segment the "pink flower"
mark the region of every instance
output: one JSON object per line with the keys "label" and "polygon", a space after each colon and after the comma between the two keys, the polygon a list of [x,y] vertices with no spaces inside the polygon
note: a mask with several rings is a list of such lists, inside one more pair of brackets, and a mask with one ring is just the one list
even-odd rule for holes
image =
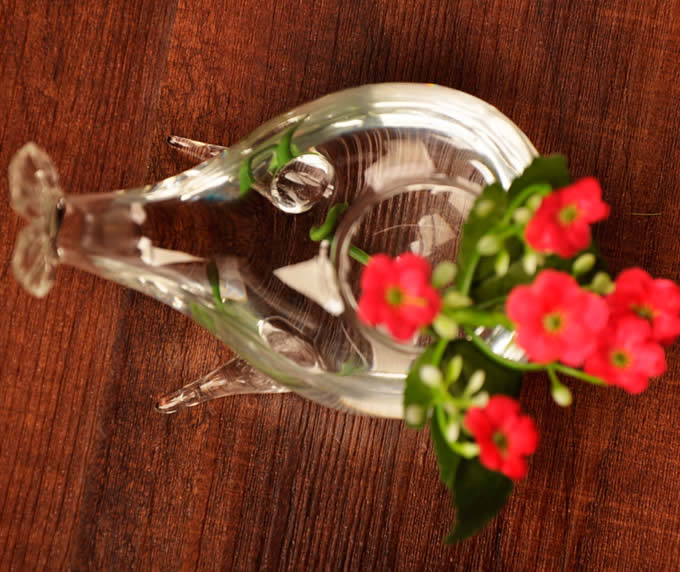
{"label": "pink flower", "polygon": [[543,270],[531,285],[515,287],[510,293],[506,305],[508,316],[517,326],[517,342],[525,351],[530,360],[540,363],[559,361],[572,366],[579,366],[596,347],[598,336],[606,326],[609,314],[607,305],[604,299],[581,288],[573,277],[565,273],[553,270]]}
{"label": "pink flower", "polygon": [[667,366],[663,349],[660,345],[649,339],[652,329],[649,323],[632,316],[612,319],[605,332],[596,351],[586,359],[584,368],[587,373],[601,378],[608,383],[622,388],[630,393],[637,394],[646,389],[650,377],[660,375],[666,371]]}
{"label": "pink flower", "polygon": [[521,415],[519,403],[512,398],[502,395],[495,395],[490,398],[487,405],[483,408],[470,408],[465,415],[464,424],[473,436],[480,448],[480,463],[493,471],[499,471],[508,477],[517,480],[523,478],[527,472],[527,463],[525,457],[534,453],[538,444],[538,434],[533,421],[530,417]]}
{"label": "pink flower", "polygon": [[556,254],[564,258],[570,258],[591,244],[590,224],[604,219],[608,216],[610,208],[601,198],[601,187],[596,179],[589,177],[580,180],[567,187],[556,191],[545,197],[537,211],[525,228],[525,238],[533,249],[541,253]]}
{"label": "pink flower", "polygon": [[383,254],[372,256],[361,277],[361,294],[358,304],[358,316],[364,322],[373,326],[384,325],[397,340],[409,340],[419,328],[430,324],[441,309],[441,297],[435,288],[430,285],[431,268],[427,260],[417,255],[408,253],[393,259]]}
{"label": "pink flower", "polygon": [[645,271],[639,268],[631,268],[620,273],[615,282],[615,290],[607,299],[612,314],[618,317],[633,315],[651,324],[651,337],[664,345],[669,345],[680,333],[680,289],[674,282],[664,279],[654,279]]}

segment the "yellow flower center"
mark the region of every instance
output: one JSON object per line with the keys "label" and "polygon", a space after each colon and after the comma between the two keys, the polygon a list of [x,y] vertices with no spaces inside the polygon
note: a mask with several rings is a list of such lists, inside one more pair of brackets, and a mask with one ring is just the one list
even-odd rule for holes
{"label": "yellow flower center", "polygon": [[386,294],[386,300],[390,305],[394,306],[398,306],[402,303],[404,298],[403,293],[400,288],[394,286],[387,289]]}
{"label": "yellow flower center", "polygon": [[629,354],[623,350],[614,350],[611,354],[610,358],[613,365],[618,368],[623,369],[627,368],[630,364],[631,360]]}
{"label": "yellow flower center", "polygon": [[645,304],[645,305],[632,304],[631,308],[637,315],[643,318],[648,320],[652,320],[656,315],[656,311],[650,306]]}
{"label": "yellow flower center", "polygon": [[580,216],[580,212],[576,205],[570,204],[565,207],[559,212],[558,217],[560,223],[565,226],[570,224]]}
{"label": "yellow flower center", "polygon": [[545,330],[549,333],[554,334],[559,333],[563,329],[565,322],[564,318],[562,314],[558,312],[553,312],[546,315],[543,319],[543,323]]}
{"label": "yellow flower center", "polygon": [[410,295],[406,293],[398,286],[392,286],[386,289],[385,300],[392,306],[397,306],[407,305],[422,307],[427,305],[426,299],[419,297]]}
{"label": "yellow flower center", "polygon": [[500,452],[504,455],[507,451],[508,443],[506,436],[502,432],[498,431],[493,434],[493,440]]}

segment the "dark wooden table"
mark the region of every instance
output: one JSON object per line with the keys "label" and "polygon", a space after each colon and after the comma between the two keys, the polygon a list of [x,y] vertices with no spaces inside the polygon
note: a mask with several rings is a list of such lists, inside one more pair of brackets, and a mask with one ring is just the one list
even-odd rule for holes
{"label": "dark wooden table", "polygon": [[[399,422],[355,417],[328,410],[292,395],[241,397],[223,400],[167,417],[153,412],[154,397],[204,373],[228,356],[228,351],[192,322],[151,299],[64,267],[56,286],[44,301],[28,297],[11,276],[9,258],[20,222],[2,199],[0,215],[0,569],[220,569],[491,570],[567,569],[666,570],[680,567],[680,349],[669,351],[670,371],[640,397],[573,384],[575,405],[564,411],[550,402],[546,379],[532,377],[523,385],[522,404],[539,423],[542,439],[528,478],[519,485],[502,515],[481,535],[452,548],[440,543],[453,515],[426,435],[406,430]],[[596,234],[613,270],[640,263],[654,274],[680,280],[680,4],[675,0],[607,0],[592,2],[513,0],[357,1],[274,2],[269,0],[104,2],[0,1],[0,165],[4,172],[12,154],[26,141],[35,140],[52,154],[67,192],[78,193],[127,187],[164,178],[187,166],[164,144],[168,133],[229,145],[275,114],[323,94],[367,82],[395,81],[434,82],[464,90],[491,102],[512,118],[543,152],[566,152],[575,175],[599,176],[614,213]],[[7,197],[7,179],[1,176],[0,191]]]}

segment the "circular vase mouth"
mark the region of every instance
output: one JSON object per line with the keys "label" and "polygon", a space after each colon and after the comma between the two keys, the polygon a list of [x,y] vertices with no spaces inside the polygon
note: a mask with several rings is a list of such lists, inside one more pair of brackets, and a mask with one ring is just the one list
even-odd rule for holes
{"label": "circular vase mouth", "polygon": [[426,259],[432,267],[445,260],[456,261],[464,223],[481,189],[480,185],[443,176],[434,176],[420,181],[403,181],[381,191],[367,193],[354,203],[344,216],[336,234],[333,257],[340,292],[345,308],[346,317],[369,342],[375,342],[403,353],[417,354],[432,341],[428,333],[418,332],[410,340],[403,342],[396,341],[383,327],[372,327],[362,322],[358,315],[358,302],[360,295],[360,280],[364,264],[356,259],[357,248],[369,255],[385,254],[393,258],[406,253],[414,253]]}

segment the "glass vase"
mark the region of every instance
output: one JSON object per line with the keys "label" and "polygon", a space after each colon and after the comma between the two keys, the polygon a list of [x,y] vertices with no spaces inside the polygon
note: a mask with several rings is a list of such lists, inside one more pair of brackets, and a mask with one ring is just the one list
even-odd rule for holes
{"label": "glass vase", "polygon": [[[171,136],[170,144],[203,162],[171,178],[137,189],[87,194],[64,194],[50,158],[32,142],[24,146],[11,161],[9,177],[12,207],[29,221],[17,238],[13,261],[14,275],[31,295],[44,296],[53,284],[58,264],[68,264],[145,293],[188,315],[230,347],[237,357],[205,376],[158,400],[157,409],[166,413],[224,395],[293,391],[332,408],[387,417],[401,418],[404,380],[410,364],[428,341],[425,333],[399,344],[382,331],[362,325],[356,314],[360,272],[366,256],[380,252],[394,256],[410,250],[431,261],[455,260],[461,228],[477,194],[486,185],[497,180],[506,188],[537,154],[527,137],[497,109],[470,95],[435,85],[381,84],[350,89],[318,99],[267,122],[242,141],[228,149]],[[493,349],[514,358],[506,330],[483,332]]]}

